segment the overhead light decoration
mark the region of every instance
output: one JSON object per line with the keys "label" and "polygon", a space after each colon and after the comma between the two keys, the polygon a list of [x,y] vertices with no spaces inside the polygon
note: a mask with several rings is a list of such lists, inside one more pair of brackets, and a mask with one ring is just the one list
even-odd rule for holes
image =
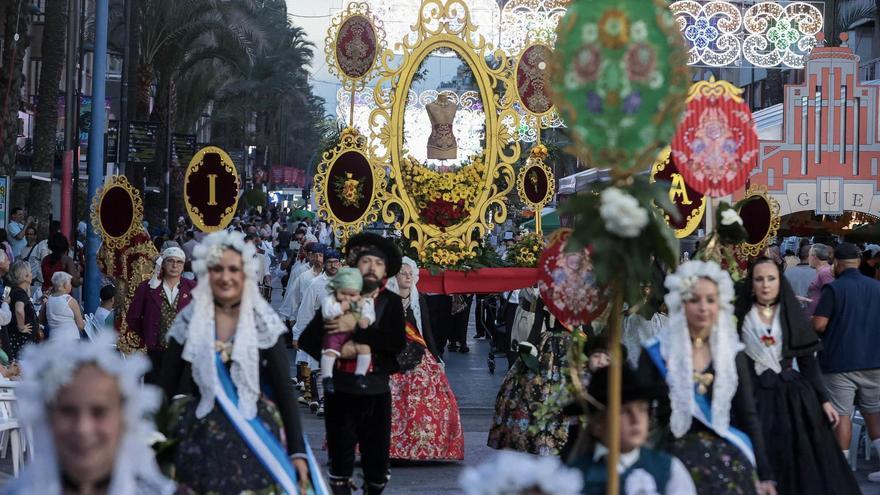
{"label": "overhead light decoration", "polygon": [[503,28],[500,35],[500,48],[510,55],[518,55],[528,42],[541,42],[551,45],[555,45],[556,35],[556,29],[560,19],[564,16],[569,0],[509,0],[501,10],[500,24]]}
{"label": "overhead light decoration", "polygon": [[[405,41],[413,42],[417,36],[416,32],[411,30],[411,26],[418,24],[418,15],[428,19],[433,19],[432,15],[427,15],[420,11],[423,6],[421,0],[367,0],[371,10],[377,18],[382,19],[385,32],[387,46],[396,53],[401,53],[396,45]],[[477,34],[483,36],[485,41],[497,48],[500,31],[500,9],[496,0],[467,0],[466,4],[470,14],[470,20],[477,29]],[[454,29],[460,28],[465,18],[464,11],[458,4],[452,4],[448,12],[448,16],[440,20],[448,23]],[[430,3],[425,5],[425,9],[436,9],[436,5]],[[452,52],[445,55],[452,56]]]}
{"label": "overhead light decoration", "polygon": [[[502,120],[502,124],[505,125],[512,136],[512,141],[518,141],[526,143],[533,143],[537,141],[538,137],[538,118],[522,110],[519,103],[514,103],[514,108],[517,112],[519,118],[515,125],[513,117],[508,117]],[[561,115],[555,109],[548,114],[540,117],[540,129],[561,128],[566,127]]]}
{"label": "overhead light decoration", "polygon": [[784,2],[766,1],[753,4],[712,0],[708,1],[681,0],[672,3],[669,7],[689,48],[688,65],[727,66],[753,66],[767,68],[783,66],[793,68],[802,68],[806,57],[816,44],[815,35],[822,30],[824,20],[821,10],[812,4],[804,2]]}

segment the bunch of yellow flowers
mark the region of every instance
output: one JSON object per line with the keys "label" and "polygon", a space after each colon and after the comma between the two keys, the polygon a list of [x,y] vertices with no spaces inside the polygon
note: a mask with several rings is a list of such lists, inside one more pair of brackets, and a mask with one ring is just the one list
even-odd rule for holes
{"label": "bunch of yellow flowers", "polygon": [[463,199],[469,207],[474,204],[480,191],[480,187],[486,167],[481,157],[475,159],[455,172],[437,172],[426,167],[410,156],[404,160],[402,169],[404,182],[408,184],[407,188],[414,198],[419,208],[426,208],[429,202],[439,199],[453,204]]}
{"label": "bunch of yellow flowers", "polygon": [[422,260],[445,268],[453,268],[462,263],[473,260],[476,253],[464,251],[460,246],[449,242],[441,241],[436,244],[433,244],[427,247],[424,252],[420,253]]}
{"label": "bunch of yellow flowers", "polygon": [[544,238],[536,233],[529,233],[522,235],[518,241],[512,246],[509,252],[510,259],[516,266],[523,267],[535,267],[544,248]]}

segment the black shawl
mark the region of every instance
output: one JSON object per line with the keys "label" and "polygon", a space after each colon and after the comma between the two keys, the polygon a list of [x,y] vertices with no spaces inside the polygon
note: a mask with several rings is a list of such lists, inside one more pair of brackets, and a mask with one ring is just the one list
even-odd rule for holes
{"label": "black shawl", "polygon": [[[783,357],[790,358],[809,356],[822,349],[822,344],[800,305],[794,292],[789,283],[780,270],[780,288],[779,301],[780,319],[783,335]],[[760,259],[750,267],[748,277],[739,284],[735,305],[735,315],[737,319],[737,329],[741,332],[744,319],[753,306],[755,299],[752,288],[753,282],[752,272],[755,264],[766,261]]]}

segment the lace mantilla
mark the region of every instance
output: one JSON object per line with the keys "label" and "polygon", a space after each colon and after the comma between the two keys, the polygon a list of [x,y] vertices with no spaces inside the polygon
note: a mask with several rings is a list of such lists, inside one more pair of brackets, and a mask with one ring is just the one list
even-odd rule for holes
{"label": "lace mantilla", "polygon": [[[419,269],[415,261],[408,257],[404,256],[401,263],[408,265],[412,268],[412,283],[409,300],[409,307],[412,308],[417,328],[420,334],[423,333],[420,307],[419,294],[417,287],[419,276]],[[400,296],[400,289],[396,277],[390,277],[386,284],[386,289]],[[406,311],[406,306],[403,311]]]}
{"label": "lace mantilla", "polygon": [[161,402],[160,392],[156,387],[141,384],[141,379],[151,365],[144,355],[134,354],[126,360],[114,349],[115,335],[106,332],[98,335],[94,341],[49,341],[38,346],[26,346],[21,362],[23,377],[16,390],[21,421],[32,429],[34,436],[34,461],[26,469],[22,476],[10,489],[10,493],[57,495],[62,493],[60,474],[56,451],[46,409],[55,399],[60,389],[71,382],[77,370],[86,364],[93,364],[116,379],[124,400],[123,413],[126,426],[118,449],[108,495],[151,494],[169,494],[174,492],[174,484],[161,474],[149,443],[155,428],[151,418]]}
{"label": "lace mantilla", "polygon": [[245,242],[242,233],[220,231],[208,235],[193,251],[193,268],[199,280],[203,281],[192,290],[193,301],[176,318],[168,334],[169,339],[173,338],[184,346],[182,358],[191,363],[193,378],[200,391],[201,398],[196,410],[196,416],[202,419],[213,409],[215,396],[214,389],[219,385],[214,358],[215,327],[214,300],[208,277],[208,268],[217,263],[225,250],[232,249],[241,253],[244,263],[245,280],[232,354],[231,377],[239,396],[239,410],[245,418],[250,419],[256,415],[258,398],[260,394],[259,373],[259,350],[273,347],[281,334],[288,330],[277,314],[260,294],[257,286],[259,261],[253,246]]}
{"label": "lace mantilla", "polygon": [[712,388],[712,426],[719,432],[728,431],[730,404],[738,386],[735,357],[743,347],[737,335],[732,306],[734,295],[733,284],[729,275],[714,262],[690,261],[679,266],[676,272],[667,276],[665,285],[669,292],[664,298],[669,311],[669,324],[660,334],[661,352],[668,370],[666,378],[670,389],[671,413],[670,426],[675,437],[680,438],[689,430],[693,419],[692,412],[696,406],[694,394],[692,348],[683,303],[689,296],[697,279],[704,278],[714,281],[718,287],[720,308],[717,321],[710,334],[711,353],[715,376]]}

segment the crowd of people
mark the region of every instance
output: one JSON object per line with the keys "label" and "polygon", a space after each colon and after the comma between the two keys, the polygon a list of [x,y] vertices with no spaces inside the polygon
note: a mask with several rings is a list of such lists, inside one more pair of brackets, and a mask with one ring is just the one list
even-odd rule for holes
{"label": "crowd of people", "polygon": [[[360,455],[364,494],[381,494],[389,480],[391,461],[459,461],[464,459],[464,435],[457,400],[445,373],[446,352],[468,353],[468,319],[475,314],[477,336],[492,339],[492,351],[508,359],[508,368],[498,394],[487,442],[491,448],[529,453],[529,458],[508,457],[511,464],[557,459],[566,465],[541,464],[558,477],[525,479],[539,493],[604,493],[609,434],[607,374],[614,345],[624,354],[619,471],[623,493],[859,494],[849,463],[853,417],[865,423],[871,445],[880,453],[880,337],[873,331],[880,309],[869,302],[880,297],[880,247],[801,243],[796,258],[774,246],[750,263],[746,277],[737,283],[714,262],[686,261],[665,277],[663,304],[651,318],[625,313],[623,342],[609,342],[605,336],[605,314],[587,329],[578,370],[571,361],[575,333],[552,315],[534,287],[503,294],[450,296],[420,292],[418,262],[403,255],[392,238],[365,232],[342,243],[324,225],[259,215],[236,220],[228,229],[205,236],[181,222],[175,232],[153,231],[158,254],[152,276],[137,287],[125,314],[114,314],[115,282],[106,279],[95,315],[84,315],[76,293],[83,280],[81,253],[54,224],[47,240],[37,240],[35,222],[16,207],[0,255],[0,274],[7,289],[0,307],[2,346],[0,373],[10,379],[22,374],[20,401],[41,453],[9,490],[13,493],[235,493],[353,493],[355,458]],[[83,339],[87,316],[110,326],[122,319],[143,341],[144,357],[123,358],[113,348],[113,331]],[[323,416],[329,466],[318,466],[301,425],[301,414]],[[160,465],[144,446],[155,427],[147,419],[160,405],[170,418],[159,442],[172,446]],[[471,484],[507,482],[474,473],[463,474],[466,493],[481,493]],[[110,429],[81,431],[80,416],[88,415]],[[86,451],[77,442],[94,442]],[[880,471],[868,479],[880,482]]]}

